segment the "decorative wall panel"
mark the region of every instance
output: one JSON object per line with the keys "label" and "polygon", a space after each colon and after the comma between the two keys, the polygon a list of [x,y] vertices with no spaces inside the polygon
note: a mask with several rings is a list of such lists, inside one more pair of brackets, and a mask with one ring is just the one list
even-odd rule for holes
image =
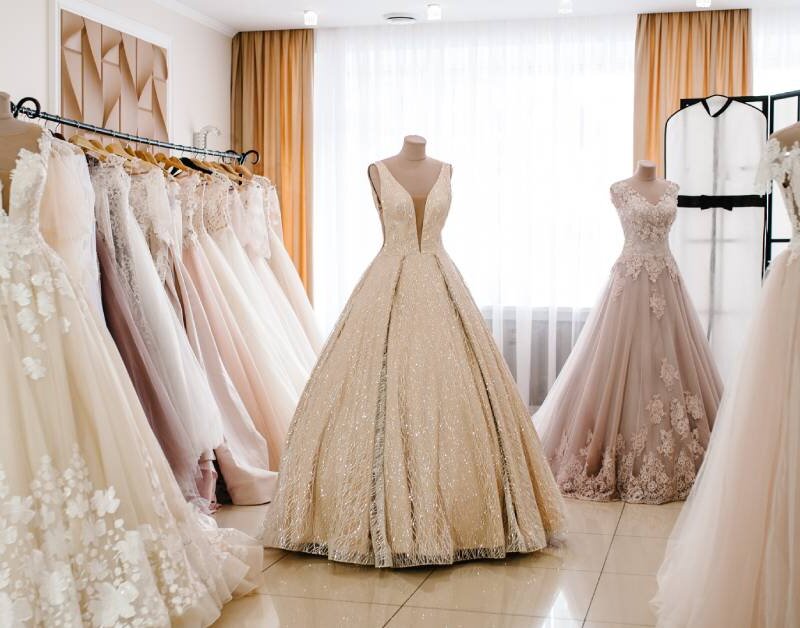
{"label": "decorative wall panel", "polygon": [[167,121],[167,105],[168,57],[165,49],[151,43],[67,11],[61,11],[61,112],[63,116],[112,129],[156,139],[168,140]]}

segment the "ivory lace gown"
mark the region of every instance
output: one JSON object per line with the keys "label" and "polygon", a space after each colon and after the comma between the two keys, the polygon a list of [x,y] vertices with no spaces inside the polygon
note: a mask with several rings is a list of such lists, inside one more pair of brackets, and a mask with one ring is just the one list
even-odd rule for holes
{"label": "ivory lace gown", "polygon": [[511,376],[461,276],[442,246],[441,232],[450,207],[450,166],[444,164],[426,202],[424,224],[419,242],[412,198],[379,161],[380,183],[378,207],[385,234],[383,247],[356,287],[320,357],[295,413],[282,462],[278,495],[266,516],[265,545],[324,555],[333,560],[390,567],[448,563],[474,558],[500,558],[511,552],[533,552],[546,546],[563,528],[562,502],[525,406]]}
{"label": "ivory lace gown", "polygon": [[0,417],[0,608],[0,626],[194,626],[211,624],[219,615],[219,609],[231,596],[253,588],[247,578],[258,576],[262,550],[238,532],[217,529],[212,520],[193,509],[184,500],[148,424],[111,339],[58,256],[45,243],[39,231],[39,210],[51,148],[49,136],[43,133],[38,154],[21,149],[12,178],[9,213],[0,210]]}
{"label": "ivory lace gown", "polygon": [[687,497],[705,452],[723,388],[707,342],[668,245],[668,235],[676,215],[678,186],[672,182],[657,203],[650,202],[623,180],[611,186],[611,199],[616,206],[625,236],[624,250],[613,267],[609,284],[589,318],[559,377],[534,419],[559,486],[565,495],[590,500],[622,499],[628,502],[658,504]]}
{"label": "ivory lace gown", "polygon": [[800,419],[800,143],[787,151],[774,138],[767,143],[758,180],[763,185],[774,179],[785,201],[794,234],[788,247],[771,264],[733,383],[727,387],[706,459],[693,490],[675,526],[658,579],[659,591],[655,601],[659,609],[658,626],[673,628],[705,628],[713,625],[728,628],[786,628],[800,626]]}

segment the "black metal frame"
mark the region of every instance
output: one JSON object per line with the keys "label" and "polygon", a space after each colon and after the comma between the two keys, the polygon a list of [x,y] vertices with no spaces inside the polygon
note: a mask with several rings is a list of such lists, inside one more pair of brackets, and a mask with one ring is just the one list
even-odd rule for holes
{"label": "black metal frame", "polygon": [[[764,246],[765,268],[769,266],[772,258],[772,249],[775,244],[790,242],[790,238],[773,238],[773,226],[774,194],[770,193],[768,196]],[[769,97],[769,134],[775,133],[775,101],[791,98],[797,98],[797,105],[796,120],[800,122],[800,90],[778,93]]]}
{"label": "black metal frame", "polygon": [[[114,138],[134,143],[163,148],[180,152],[235,160],[240,164],[244,164],[248,156],[254,155],[253,164],[257,164],[261,158],[257,150],[251,150],[241,153],[233,150],[221,151],[177,144],[130,134],[101,127],[88,123],[52,114],[42,111],[39,101],[33,97],[24,97],[15,104],[11,102],[11,113],[16,119],[20,113],[31,119],[40,119]],[[25,103],[31,103],[33,107],[27,107]]]}

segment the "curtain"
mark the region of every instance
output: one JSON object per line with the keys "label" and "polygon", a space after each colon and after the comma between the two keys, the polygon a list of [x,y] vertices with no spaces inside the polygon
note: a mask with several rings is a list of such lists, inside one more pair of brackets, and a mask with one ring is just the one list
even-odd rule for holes
{"label": "curtain", "polygon": [[382,236],[367,177],[368,164],[399,152],[405,134],[420,134],[428,140],[428,154],[454,164],[453,203],[444,235],[445,246],[462,272],[530,406],[539,405],[577,338],[588,312],[605,283],[623,241],[618,220],[609,199],[608,185],[630,174],[635,18],[631,16],[537,20],[515,22],[427,24],[404,27],[369,27],[319,30],[316,41],[314,136],[314,229],[315,305],[322,324],[330,330],[359,277],[381,246]]}
{"label": "curtain", "polygon": [[268,177],[277,187],[281,204],[284,241],[307,290],[311,289],[312,138],[314,30],[289,30],[285,31],[245,32],[235,35],[232,44],[231,106],[231,124],[234,148],[241,151],[255,148],[262,158],[254,170]]}
{"label": "curtain", "polygon": [[663,148],[664,126],[668,117],[680,107],[680,98],[703,97],[716,93],[732,96],[751,94],[750,10],[746,9],[735,10],[645,14],[639,15],[636,36],[636,80],[634,114],[634,159],[649,159],[659,164],[659,172],[663,176]]}

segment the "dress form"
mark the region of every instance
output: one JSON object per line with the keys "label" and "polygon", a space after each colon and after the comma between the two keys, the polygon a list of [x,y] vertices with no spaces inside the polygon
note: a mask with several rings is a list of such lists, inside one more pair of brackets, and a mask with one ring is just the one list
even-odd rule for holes
{"label": "dress form", "polygon": [[[426,155],[426,139],[417,135],[410,135],[405,137],[402,149],[397,155],[381,160],[400,185],[406,190],[413,200],[416,217],[417,233],[421,234],[424,221],[425,206],[429,194],[439,177],[442,166],[442,162]],[[368,175],[374,188],[379,195],[380,187],[380,176],[377,168],[374,164],[369,167]]]}
{"label": "dress form", "polygon": [[663,179],[656,178],[656,164],[648,160],[639,160],[634,175],[628,179],[626,179],[626,183],[644,197],[650,203],[655,204],[660,201],[667,189],[667,182]]}
{"label": "dress form", "polygon": [[10,97],[8,93],[0,92],[0,181],[2,185],[2,207],[9,207],[10,173],[15,166],[19,150],[24,148],[33,152],[38,151],[38,141],[42,132],[41,127],[33,123],[24,122],[16,119],[10,113]]}

